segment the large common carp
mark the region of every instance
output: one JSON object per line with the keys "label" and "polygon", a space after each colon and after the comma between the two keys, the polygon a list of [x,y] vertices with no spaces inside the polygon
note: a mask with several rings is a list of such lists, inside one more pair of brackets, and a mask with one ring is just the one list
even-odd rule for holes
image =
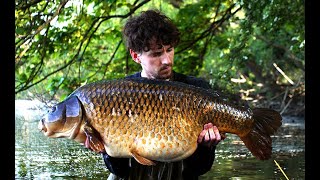
{"label": "large common carp", "polygon": [[179,82],[158,80],[142,79],[121,79],[95,82],[80,87],[72,93],[63,101],[57,104],[39,123],[39,128],[47,137],[66,137],[84,144],[95,152],[104,152],[113,157],[133,157],[140,163],[144,165],[154,165],[154,161],[171,162],[187,158],[197,149],[197,139],[205,124],[211,122],[223,133],[230,133],[238,135],[253,155],[262,160],[270,159],[272,152],[272,140],[270,136],[281,126],[282,117],[277,111],[265,108],[251,109],[247,107],[237,106],[221,98],[219,94],[211,90],[201,88]]}

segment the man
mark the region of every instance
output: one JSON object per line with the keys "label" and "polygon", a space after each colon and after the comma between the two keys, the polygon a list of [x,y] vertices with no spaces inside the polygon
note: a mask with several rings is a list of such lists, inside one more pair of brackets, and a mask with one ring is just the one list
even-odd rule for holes
{"label": "man", "polygon": [[[141,65],[142,71],[132,75],[127,78],[143,77],[151,79],[159,79],[182,82],[205,88],[210,88],[209,83],[199,78],[184,75],[173,71],[174,57],[174,47],[178,44],[180,33],[176,27],[169,18],[157,11],[153,10],[148,10],[135,17],[128,20],[123,29],[123,33],[126,44],[132,58],[135,62]],[[111,173],[109,179],[170,179],[198,179],[199,176],[207,172],[211,169],[214,159],[216,146],[225,136],[221,137],[218,128],[210,123],[204,125],[204,130],[198,135],[198,147],[194,154],[184,160],[171,163],[162,163],[158,162],[155,166],[143,166],[136,162],[133,158],[129,159],[123,158],[114,158],[103,153],[104,162]]]}

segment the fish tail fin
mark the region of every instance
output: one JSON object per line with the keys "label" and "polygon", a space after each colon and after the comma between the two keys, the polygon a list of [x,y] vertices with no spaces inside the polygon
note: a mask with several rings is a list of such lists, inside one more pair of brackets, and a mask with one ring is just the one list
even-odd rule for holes
{"label": "fish tail fin", "polygon": [[240,137],[241,139],[254,156],[261,160],[266,160],[270,158],[272,153],[272,142],[271,135],[273,135],[282,124],[282,118],[280,114],[276,111],[271,109],[263,108],[257,108],[253,110],[254,127],[246,136]]}

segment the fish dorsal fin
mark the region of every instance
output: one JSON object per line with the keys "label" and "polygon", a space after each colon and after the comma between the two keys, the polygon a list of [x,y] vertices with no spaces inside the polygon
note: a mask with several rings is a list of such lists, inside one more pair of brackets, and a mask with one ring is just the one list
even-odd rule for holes
{"label": "fish dorsal fin", "polygon": [[105,152],[105,150],[104,145],[100,136],[93,128],[87,125],[85,125],[84,130],[85,133],[87,138],[86,139],[85,146],[95,152],[100,153]]}
{"label": "fish dorsal fin", "polygon": [[131,153],[133,157],[134,157],[136,161],[143,165],[152,166],[150,165],[155,165],[155,161],[154,163],[153,161],[141,156],[134,150],[132,150]]}

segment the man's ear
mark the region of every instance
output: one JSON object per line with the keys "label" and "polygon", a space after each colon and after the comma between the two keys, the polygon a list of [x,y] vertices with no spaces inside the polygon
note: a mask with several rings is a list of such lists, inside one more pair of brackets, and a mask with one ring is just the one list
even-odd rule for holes
{"label": "man's ear", "polygon": [[130,50],[130,54],[132,58],[135,62],[140,63],[141,62],[139,58],[137,53],[131,49]]}

